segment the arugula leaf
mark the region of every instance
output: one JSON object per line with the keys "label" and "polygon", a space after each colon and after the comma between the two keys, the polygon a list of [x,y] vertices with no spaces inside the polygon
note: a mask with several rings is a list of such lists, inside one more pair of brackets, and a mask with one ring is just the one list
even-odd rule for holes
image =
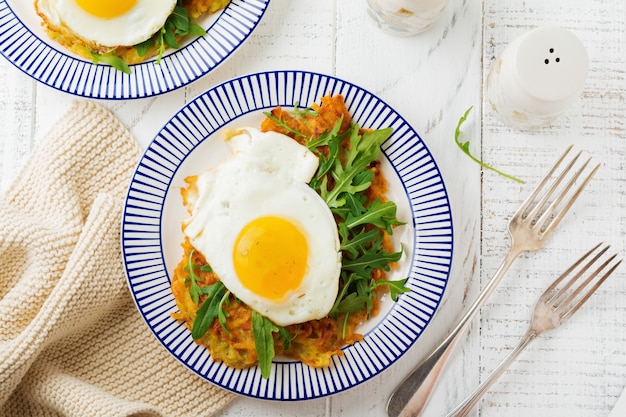
{"label": "arugula leaf", "polygon": [[395,303],[399,294],[405,293],[411,291],[406,285],[408,278],[404,278],[404,279],[392,281],[386,280],[381,280],[377,281],[377,286],[385,286],[389,287],[390,296]]}
{"label": "arugula leaf", "polygon": [[292,134],[297,137],[299,137],[306,138],[307,136],[298,130],[289,126],[287,122],[284,120],[280,118],[273,115],[272,113],[268,112],[263,112],[264,115],[269,119],[275,122],[277,126],[281,128],[287,132]]}
{"label": "arugula leaf", "polygon": [[167,20],[171,27],[175,29],[175,35],[184,35],[188,34],[189,30],[190,22],[188,13],[187,9],[177,4],[172,13]]}
{"label": "arugula leaf", "polygon": [[[307,148],[318,155],[319,162],[318,169],[314,177],[309,183],[310,187],[319,192],[322,184],[326,181],[326,176],[335,165],[336,161],[339,156],[342,141],[345,137],[345,134],[340,135],[338,134],[341,127],[343,116],[341,119],[336,122],[332,130],[324,133],[317,138],[308,141]],[[327,150],[326,154],[319,149],[320,148],[325,146]]]}
{"label": "arugula leaf", "polygon": [[360,225],[371,224],[386,231],[390,236],[393,232],[393,226],[398,226],[406,223],[397,220],[396,215],[397,208],[396,204],[392,201],[383,202],[380,198],[371,203],[365,212],[356,216],[351,213],[346,217],[346,226],[350,229]]}
{"label": "arugula leaf", "polygon": [[217,281],[216,283],[206,287],[208,290],[207,297],[197,311],[196,316],[192,324],[192,337],[195,341],[199,339],[207,332],[215,318],[219,317],[222,304],[222,300],[227,289],[221,281]]}
{"label": "arugula leaf", "polygon": [[483,162],[479,159],[472,155],[469,149],[470,141],[462,142],[460,140],[460,133],[461,125],[466,121],[469,114],[473,107],[468,108],[464,114],[460,119],[455,130],[455,134],[454,136],[455,142],[460,149],[464,153],[474,161],[486,169],[494,171],[500,175],[519,183],[526,183],[520,179],[505,173]]}
{"label": "arugula leaf", "polygon": [[359,129],[358,125],[353,125],[350,135],[350,147],[346,153],[346,160],[345,165],[338,157],[335,161],[332,174],[335,184],[331,190],[327,190],[327,181],[323,181],[320,188],[322,197],[330,208],[341,207],[346,203],[346,199],[340,197],[342,193],[348,193],[353,194],[367,189],[371,184],[361,182],[355,185],[353,182],[354,178],[368,167],[373,162],[379,158],[381,144],[390,136],[392,129],[390,128],[366,132],[362,135],[359,134]]}
{"label": "arugula leaf", "polygon": [[301,108],[299,103],[297,100],[296,102],[293,109],[292,110],[292,114],[296,115],[307,116],[316,117],[320,115],[312,109],[313,108],[307,107]]}
{"label": "arugula leaf", "polygon": [[157,47],[157,56],[156,63],[160,64],[162,58],[165,52],[166,46],[176,49],[180,47],[177,38],[189,35],[200,37],[206,35],[206,31],[200,26],[192,22],[186,8],[182,6],[182,2],[179,1],[177,5],[166,21],[163,27],[147,40],[134,46],[139,56],[144,57],[152,47]]}
{"label": "arugula leaf", "polygon": [[222,297],[219,304],[218,309],[218,319],[220,323],[222,328],[227,335],[230,336],[230,332],[228,330],[226,326],[226,320],[229,315],[223,307],[225,303],[228,307],[230,304],[229,297],[231,292],[227,290]]}
{"label": "arugula leaf", "polygon": [[367,303],[372,301],[368,295],[361,295],[356,292],[350,293],[339,302],[337,309],[342,312],[349,313],[355,313],[360,312]]}
{"label": "arugula leaf", "polygon": [[112,53],[102,54],[97,53],[89,50],[92,58],[92,62],[95,64],[103,63],[109,65],[118,70],[124,73],[129,74],[131,73],[130,67],[124,60],[117,56]]}
{"label": "arugula leaf", "polygon": [[343,286],[340,287],[340,290],[330,311],[329,316],[335,316],[342,311],[339,307],[342,301],[351,288],[352,283],[356,280],[362,279],[355,274],[346,272],[342,269],[340,276]]}
{"label": "arugula leaf", "polygon": [[261,370],[261,374],[263,378],[269,378],[271,371],[271,364],[275,354],[273,335],[272,334],[279,331],[279,328],[271,321],[254,310],[252,312],[252,327],[255,346],[258,356],[259,366]]}
{"label": "arugula leaf", "polygon": [[342,268],[348,271],[352,271],[365,276],[370,269],[380,269],[386,271],[390,271],[389,263],[398,261],[401,257],[402,251],[391,253],[389,253],[383,250],[371,250],[353,260],[345,259],[342,264]]}
{"label": "arugula leaf", "polygon": [[366,251],[368,246],[370,246],[373,241],[380,239],[380,231],[374,228],[368,231],[363,228],[355,234],[351,234],[348,229],[348,227],[345,222],[339,223],[339,231],[341,239],[340,249],[348,253],[352,259],[355,259],[359,253]]}
{"label": "arugula leaf", "polygon": [[172,20],[168,19],[165,24],[162,33],[163,37],[162,42],[171,48],[176,49],[180,48],[176,37],[177,29],[175,25]]}
{"label": "arugula leaf", "polygon": [[191,298],[196,305],[198,304],[200,295],[203,293],[202,287],[198,286],[198,282],[201,281],[200,277],[195,273],[195,269],[197,269],[197,265],[195,265],[192,261],[194,250],[191,250],[187,260],[187,264],[184,268],[189,274],[185,282],[190,282],[190,286],[189,290]]}
{"label": "arugula leaf", "polygon": [[291,343],[296,337],[298,332],[296,332],[296,334],[292,336],[286,328],[281,326],[280,328],[279,326],[279,339],[283,339],[283,348],[287,351],[290,347]]}
{"label": "arugula leaf", "polygon": [[[323,133],[319,136],[308,141],[306,145],[308,149],[318,154],[322,154],[318,149],[323,146],[331,146],[331,142],[338,150],[341,140],[344,138],[338,134],[342,123],[343,115],[335,124],[331,130]],[[328,172],[327,168],[325,171]],[[319,169],[318,174],[319,176]]]}
{"label": "arugula leaf", "polygon": [[140,57],[144,57],[148,52],[150,48],[154,46],[155,42],[155,40],[153,36],[140,44],[134,45],[134,47],[137,53]]}
{"label": "arugula leaf", "polygon": [[206,30],[197,24],[192,22],[190,22],[189,27],[188,34],[193,36],[200,37],[205,36],[206,34]]}

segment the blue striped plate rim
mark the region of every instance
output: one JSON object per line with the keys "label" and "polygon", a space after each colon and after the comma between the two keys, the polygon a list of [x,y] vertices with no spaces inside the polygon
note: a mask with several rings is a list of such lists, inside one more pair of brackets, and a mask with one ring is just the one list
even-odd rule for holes
{"label": "blue striped plate rim", "polygon": [[268,6],[270,0],[234,0],[222,11],[208,18],[205,36],[191,41],[177,50],[165,55],[158,66],[153,60],[131,66],[132,74],[126,74],[104,65],[94,65],[89,61],[71,54],[47,38],[40,28],[40,20],[31,1],[15,0],[0,0],[0,53],[15,66],[36,80],[52,88],[81,97],[118,100],[142,98],[159,95],[185,86],[210,72],[232,55],[239,46],[243,44],[257,26]]}

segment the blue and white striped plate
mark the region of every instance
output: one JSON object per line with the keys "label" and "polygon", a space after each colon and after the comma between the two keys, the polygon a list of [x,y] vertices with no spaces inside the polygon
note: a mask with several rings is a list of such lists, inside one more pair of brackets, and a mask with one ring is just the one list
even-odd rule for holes
{"label": "blue and white striped plate", "polygon": [[[435,161],[421,138],[402,117],[376,96],[353,84],[330,76],[300,71],[277,71],[253,74],[226,82],[207,91],[186,105],[162,128],[144,153],[129,186],[122,220],[122,250],[129,287],[139,310],[151,330],[164,347],[184,365],[201,377],[230,391],[257,398],[277,400],[304,400],[341,392],[377,375],[399,358],[418,338],[430,321],[439,305],[447,283],[452,260],[453,236],[451,213],[445,186]],[[264,380],[256,366],[246,370],[234,369],[213,361],[206,349],[195,344],[188,330],[170,317],[178,309],[170,290],[170,275],[182,257],[181,221],[187,216],[180,194],[186,176],[196,174],[223,160],[228,153],[220,134],[226,128],[249,126],[259,127],[264,112],[278,106],[288,108],[307,106],[328,94],[342,94],[355,121],[362,127],[375,128],[393,127],[394,132],[383,146],[382,166],[389,183],[389,197],[398,204],[398,217],[408,223],[394,232],[396,248],[404,245],[405,255],[389,279],[398,279],[409,276],[408,285],[412,291],[401,295],[396,304],[386,297],[377,316],[362,325],[363,341],[343,349],[344,355],[334,357],[330,367],[315,369],[285,358],[275,358],[270,379]]]}
{"label": "blue and white striped plate", "polygon": [[98,99],[131,99],[155,96],[184,86],[207,74],[228,58],[248,37],[256,27],[269,4],[269,0],[234,0],[222,11],[208,16],[197,22],[207,30],[207,36],[191,40],[179,49],[166,54],[158,65],[152,60],[131,66],[132,74],[126,74],[104,65],[96,65],[67,51],[60,45],[49,39],[41,27],[41,18],[36,15],[32,0],[0,0],[0,53],[18,68],[41,83],[62,91],[79,96]]}

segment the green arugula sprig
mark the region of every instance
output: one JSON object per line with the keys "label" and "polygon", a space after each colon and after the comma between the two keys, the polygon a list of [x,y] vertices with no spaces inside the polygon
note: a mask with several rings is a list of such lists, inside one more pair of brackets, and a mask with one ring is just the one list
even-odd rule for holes
{"label": "green arugula sprig", "polygon": [[200,266],[192,262],[194,251],[193,249],[189,255],[184,270],[189,273],[185,283],[189,283],[189,293],[193,301],[197,306],[200,302],[200,298],[203,294],[207,296],[202,305],[198,310],[192,326],[192,336],[195,340],[201,338],[206,332],[215,318],[217,318],[226,334],[230,334],[226,327],[226,319],[229,315],[224,309],[224,305],[229,306],[230,304],[229,297],[231,293],[227,290],[223,284],[219,281],[211,285],[200,286],[199,283],[203,281],[198,275],[196,271],[209,272],[214,272],[209,264]]}
{"label": "green arugula sprig", "polygon": [[296,129],[289,126],[287,122],[284,120],[275,116],[269,112],[263,112],[264,115],[269,119],[275,122],[277,126],[284,130],[288,134],[292,134],[296,137],[305,138],[306,140],[306,135]]}
{"label": "green arugula sprig", "polygon": [[279,328],[270,320],[253,310],[252,313],[252,328],[255,347],[258,357],[259,367],[263,378],[270,378],[272,360],[275,355],[273,333],[279,332]]}
{"label": "green arugula sprig", "polygon": [[[318,191],[336,217],[340,219],[338,223],[341,246],[344,256],[342,261],[341,288],[329,315],[336,317],[340,314],[345,314],[342,333],[345,338],[347,321],[350,314],[366,310],[369,316],[372,310],[377,288],[384,285],[390,288],[391,297],[395,301],[398,295],[409,290],[405,285],[406,279],[395,281],[373,279],[373,272],[378,269],[389,271],[389,264],[398,261],[402,255],[402,251],[390,253],[383,248],[383,230],[392,235],[394,227],[404,224],[396,218],[397,205],[393,202],[377,199],[366,206],[367,197],[365,193],[373,182],[373,172],[368,168],[380,158],[381,145],[392,134],[392,129],[388,128],[360,133],[360,127],[354,123],[344,135],[338,134],[342,121],[338,121],[331,132],[317,139],[316,146],[328,146],[328,156],[318,151],[320,162],[319,169],[309,186]],[[339,157],[341,144],[346,138],[350,142],[342,158]],[[329,190],[328,175],[332,176],[334,184]]]}
{"label": "green arugula sprig", "polygon": [[177,50],[180,46],[177,40],[177,37],[192,35],[200,37],[206,35],[206,31],[201,27],[191,21],[187,9],[182,6],[182,0],[178,0],[176,5],[172,13],[167,19],[163,27],[149,39],[135,46],[138,55],[142,57],[147,53],[150,48],[155,47],[158,49],[157,64],[159,64],[165,52],[167,46]]}
{"label": "green arugula sprig", "polygon": [[524,181],[518,178],[505,173],[483,162],[479,159],[472,155],[469,149],[470,141],[462,142],[460,140],[460,133],[461,125],[466,121],[469,114],[473,107],[469,107],[464,114],[460,119],[456,128],[454,138],[456,143],[461,150],[469,157],[474,161],[486,169],[492,170],[502,176],[517,182],[520,183],[524,183]]}
{"label": "green arugula sprig", "polygon": [[91,55],[93,64],[98,64],[100,63],[112,66],[114,68],[126,74],[130,74],[131,72],[129,65],[121,58],[115,55],[111,52],[106,54],[97,53],[88,48],[89,52]]}
{"label": "green arugula sprig", "polygon": [[199,302],[199,297],[204,294],[207,294],[208,287],[204,286],[202,287],[197,284],[202,281],[200,277],[196,274],[196,269],[205,272],[212,272],[212,268],[208,265],[204,265],[200,267],[192,262],[194,250],[192,250],[188,257],[187,264],[183,269],[189,273],[186,282],[190,283],[190,287],[189,289],[190,295],[193,301],[197,305]]}
{"label": "green arugula sprig", "polygon": [[[196,312],[196,316],[192,324],[192,338],[196,340],[200,339],[209,329],[211,325],[216,318],[220,318],[220,312],[222,309],[224,297],[227,291],[225,286],[220,280],[215,283],[205,287],[207,296],[200,307]],[[225,321],[221,323],[225,327]],[[223,320],[225,320],[225,318],[222,313]]]}
{"label": "green arugula sprig", "polygon": [[[320,178],[320,174],[315,176],[315,180],[312,187],[318,188],[321,196],[330,208],[340,208],[346,204],[346,194],[354,194],[364,191],[369,188],[372,182],[373,173],[366,169],[380,156],[380,146],[390,135],[393,130],[389,128],[371,131],[360,134],[358,125],[353,125],[349,133],[349,146],[345,156],[345,163],[338,157],[339,153],[330,156],[334,159],[322,162],[331,166],[330,173],[334,180],[334,186],[329,189],[327,176]],[[339,136],[329,139],[333,141],[342,141]]]}

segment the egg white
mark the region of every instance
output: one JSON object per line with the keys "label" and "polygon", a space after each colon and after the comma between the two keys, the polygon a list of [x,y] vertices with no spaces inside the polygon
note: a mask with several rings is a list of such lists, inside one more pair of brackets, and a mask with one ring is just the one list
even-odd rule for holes
{"label": "egg white", "polygon": [[66,27],[75,34],[88,41],[105,47],[132,46],[147,40],[161,28],[176,5],[176,0],[139,0],[131,10],[120,16],[108,19],[100,18],[86,12],[73,0],[35,0],[35,6],[38,12],[46,17],[48,24],[57,27]]}
{"label": "egg white", "polygon": [[[285,135],[273,132],[262,133],[252,128],[245,128],[227,142],[233,152],[232,157],[216,167],[188,180],[191,184],[187,198],[187,205],[191,216],[183,222],[183,231],[195,248],[202,253],[225,286],[236,296],[252,308],[278,325],[285,326],[325,317],[329,312],[336,298],[341,267],[341,256],[337,227],[330,209],[315,191],[310,188],[307,183],[315,173],[318,163],[317,157],[304,147]],[[262,216],[276,216],[284,218],[299,226],[308,241],[308,270],[300,286],[277,301],[270,300],[251,292],[239,281],[233,265],[233,252],[238,233],[251,221]]]}

